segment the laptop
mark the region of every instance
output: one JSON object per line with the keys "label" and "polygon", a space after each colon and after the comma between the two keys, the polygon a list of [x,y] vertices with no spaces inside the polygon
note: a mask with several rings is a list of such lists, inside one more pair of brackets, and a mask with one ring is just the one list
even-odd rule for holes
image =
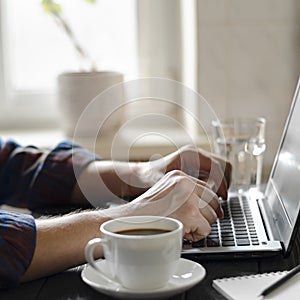
{"label": "laptop", "polygon": [[300,222],[300,109],[300,77],[299,79],[295,93],[284,129],[280,144],[275,158],[265,192],[261,192],[256,188],[250,188],[242,193],[229,191],[229,199],[222,202],[225,215],[224,219],[219,219],[212,227],[211,233],[206,239],[196,242],[184,241],[182,253],[184,255],[194,254],[207,258],[211,257],[215,258],[219,257],[223,258],[231,254],[231,257],[256,257],[280,254],[287,257],[291,252]]}

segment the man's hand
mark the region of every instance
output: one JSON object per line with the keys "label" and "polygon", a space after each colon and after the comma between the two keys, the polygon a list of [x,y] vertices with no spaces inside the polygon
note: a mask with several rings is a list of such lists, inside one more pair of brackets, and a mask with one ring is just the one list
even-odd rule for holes
{"label": "man's hand", "polygon": [[193,146],[187,145],[168,155],[159,159],[145,163],[140,166],[140,171],[135,174],[139,174],[144,175],[144,178],[153,178],[153,183],[157,181],[158,178],[171,171],[176,170],[180,170],[188,175],[206,182],[218,195],[224,199],[227,199],[227,191],[230,185],[231,179],[231,172],[232,168],[230,163],[215,155]]}
{"label": "man's hand", "polygon": [[[178,170],[174,170],[169,172],[165,175],[153,186],[144,193],[127,205],[117,208],[118,214],[125,215],[154,215],[169,216],[180,220],[184,226],[184,238],[192,240],[198,240],[205,237],[210,233],[212,224],[219,218],[223,218],[223,212],[217,194],[212,191],[206,182],[200,180],[184,173]],[[120,213],[119,209],[123,210]]]}

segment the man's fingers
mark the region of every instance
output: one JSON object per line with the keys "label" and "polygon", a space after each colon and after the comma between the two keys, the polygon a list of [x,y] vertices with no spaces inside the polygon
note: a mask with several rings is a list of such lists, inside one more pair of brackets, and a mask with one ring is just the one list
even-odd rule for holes
{"label": "man's fingers", "polygon": [[207,178],[211,182],[213,181],[215,184],[215,189],[218,195],[224,199],[227,199],[227,191],[230,184],[231,169],[231,165],[220,157],[211,153],[209,153],[199,148],[190,146],[191,147],[185,147],[181,149],[182,153],[182,163],[183,171],[195,177],[202,178],[204,174],[208,174],[204,178]]}
{"label": "man's fingers", "polygon": [[201,213],[209,223],[210,224],[211,224],[215,223],[218,217],[216,211],[209,205],[204,201],[201,199],[199,199],[199,209]]}
{"label": "man's fingers", "polygon": [[190,225],[186,226],[185,225],[184,234],[184,238],[188,240],[195,241],[197,241],[204,238],[209,235],[210,231],[211,233],[211,228],[209,223],[205,217],[203,215],[199,214],[199,216],[195,219],[191,220],[188,222],[186,222]]}
{"label": "man's fingers", "polygon": [[211,206],[216,213],[218,218],[223,218],[224,214],[218,197],[211,189],[208,184],[202,181],[191,176],[189,176],[189,178],[194,184],[194,191],[196,194],[201,200],[205,202],[206,203],[202,203],[202,207],[206,204],[206,205]]}
{"label": "man's fingers", "polygon": [[212,154],[212,157],[218,161],[223,171],[225,179],[227,183],[227,187],[229,187],[231,183],[232,166],[230,162],[221,158],[218,156],[214,154]]}

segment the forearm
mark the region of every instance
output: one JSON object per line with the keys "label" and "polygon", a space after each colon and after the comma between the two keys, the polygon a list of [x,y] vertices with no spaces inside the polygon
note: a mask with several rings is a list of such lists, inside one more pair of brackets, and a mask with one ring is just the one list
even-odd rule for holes
{"label": "forearm", "polygon": [[163,174],[156,172],[150,172],[149,163],[145,162],[141,163],[129,162],[105,161],[97,161],[88,165],[83,171],[77,181],[72,197],[73,203],[81,204],[84,198],[93,204],[102,202],[100,201],[110,201],[116,198],[133,198],[138,196],[144,192],[162,177]]}
{"label": "forearm", "polygon": [[[28,268],[20,281],[27,281],[50,275],[84,263],[85,264],[84,249],[89,240],[100,236],[100,227],[102,223],[108,220],[120,217],[139,214],[140,209],[139,205],[135,205],[132,203],[129,203],[113,208],[102,210],[84,211],[79,213],[77,212],[68,215],[48,218],[49,219],[36,219],[36,226],[37,231],[36,242],[36,246],[32,260]],[[96,258],[102,257],[102,249],[100,246],[95,253]]]}
{"label": "forearm", "polygon": [[[36,220],[37,232],[36,246],[33,258],[29,267],[23,276],[21,281],[27,281],[59,272],[71,267],[85,263],[84,254],[84,247],[90,239],[100,236],[99,227],[104,221],[109,220],[107,216],[103,215],[99,212],[89,212],[83,212],[55,218]],[[97,257],[102,257],[102,249],[99,248],[96,254]]]}
{"label": "forearm", "polygon": [[[142,204],[130,203],[113,208],[102,210],[87,211],[46,219],[40,219],[36,220],[37,235],[36,238],[36,246],[32,260],[24,275],[22,276],[21,281],[28,281],[53,274],[81,264],[85,263],[84,249],[89,240],[100,236],[100,226],[105,221],[123,216],[126,216],[152,213],[159,214],[159,207],[145,211]],[[95,253],[95,258],[103,257],[102,249],[100,246]]]}

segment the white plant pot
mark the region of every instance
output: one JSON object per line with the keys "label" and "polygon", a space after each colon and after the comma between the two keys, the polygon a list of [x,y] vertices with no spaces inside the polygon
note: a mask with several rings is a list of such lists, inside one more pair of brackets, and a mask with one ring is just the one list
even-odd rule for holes
{"label": "white plant pot", "polygon": [[66,136],[73,137],[75,132],[76,137],[89,138],[94,138],[98,131],[102,134],[109,134],[115,131],[120,125],[120,108],[123,102],[124,97],[122,85],[123,77],[121,73],[110,71],[103,71],[101,72],[85,72],[63,73],[59,75],[57,80],[58,96],[58,102],[61,112],[61,127]]}

